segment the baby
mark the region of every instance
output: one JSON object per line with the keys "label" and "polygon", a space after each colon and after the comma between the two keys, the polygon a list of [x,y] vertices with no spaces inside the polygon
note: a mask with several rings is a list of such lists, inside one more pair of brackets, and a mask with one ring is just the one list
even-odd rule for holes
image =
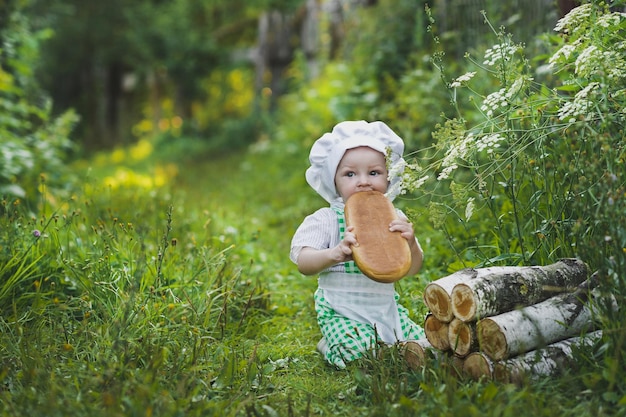
{"label": "baby", "polygon": [[[366,351],[375,349],[378,342],[388,344],[424,338],[424,330],[409,318],[407,309],[398,303],[399,297],[392,283],[382,283],[371,280],[361,273],[352,258],[352,247],[359,243],[351,227],[345,227],[344,203],[353,193],[372,190],[384,193],[392,201],[400,190],[404,145],[402,140],[384,122],[346,121],[338,124],[314,143],[310,153],[310,166],[306,172],[306,179],[310,186],[331,204],[306,217],[293,236],[290,257],[304,275],[319,275],[318,286],[314,296],[317,319],[323,336],[316,348],[328,362],[342,369],[347,363],[363,356]],[[414,234],[413,226],[401,211],[397,209],[399,218],[389,223],[389,231],[398,233],[409,242],[412,256],[412,265],[407,275],[416,274],[422,266],[423,252]]]}

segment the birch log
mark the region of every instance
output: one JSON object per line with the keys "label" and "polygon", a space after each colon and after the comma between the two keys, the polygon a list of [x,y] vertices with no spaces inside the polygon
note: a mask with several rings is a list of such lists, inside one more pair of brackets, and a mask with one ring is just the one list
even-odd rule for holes
{"label": "birch log", "polygon": [[464,321],[471,321],[509,311],[519,306],[528,306],[544,300],[555,294],[574,288],[587,279],[589,270],[585,263],[576,259],[563,259],[553,264],[544,266],[515,267],[511,266],[474,269],[475,277],[465,282],[456,284],[451,293],[451,307],[454,315]]}
{"label": "birch log", "polygon": [[463,360],[463,374],[474,380],[478,380],[482,378],[492,379],[494,370],[494,362],[483,353],[481,352],[472,352]]}
{"label": "birch log", "polygon": [[571,367],[575,362],[574,353],[578,347],[591,346],[602,337],[602,331],[596,331],[580,336],[571,338],[554,343],[541,349],[534,350],[510,359],[502,361],[494,361],[482,352],[472,352],[463,361],[463,374],[475,380],[483,378],[493,379],[503,382],[520,383],[526,378],[533,380],[540,376],[551,376],[556,374],[566,367]]}
{"label": "birch log", "polygon": [[427,339],[431,344],[435,348],[442,351],[446,351],[450,349],[448,330],[448,323],[443,322],[438,319],[432,314],[428,314],[425,319],[424,326],[424,330]]}
{"label": "birch log", "polygon": [[429,358],[437,358],[439,353],[431,344],[427,339],[419,339],[404,342],[400,342],[400,352],[409,368],[413,370],[416,370],[424,366],[426,362]]}
{"label": "birch log", "polygon": [[526,353],[504,361],[494,363],[492,375],[494,379],[503,382],[519,384],[526,379],[533,380],[540,376],[552,376],[557,374],[566,368],[570,368],[576,364],[574,354],[578,348],[594,346],[592,345],[602,338],[602,331],[598,330],[584,335],[571,338],[551,344],[543,348]]}
{"label": "birch log", "polygon": [[455,285],[466,281],[475,276],[475,270],[467,268],[456,272],[450,275],[441,278],[428,284],[425,288],[423,294],[424,301],[429,310],[436,318],[442,322],[450,322],[454,317],[451,301],[451,294]]}
{"label": "birch log", "polygon": [[454,354],[460,357],[464,357],[476,350],[479,346],[476,333],[476,322],[464,322],[456,318],[448,324],[448,338],[450,347]]}
{"label": "birch log", "polygon": [[486,318],[481,320],[477,324],[477,332],[481,351],[488,355],[492,360],[501,360],[583,333],[593,330],[594,323],[592,310],[590,305],[600,297],[590,290],[597,285],[597,279],[590,279],[577,290],[571,293],[565,293],[554,296],[537,304]]}

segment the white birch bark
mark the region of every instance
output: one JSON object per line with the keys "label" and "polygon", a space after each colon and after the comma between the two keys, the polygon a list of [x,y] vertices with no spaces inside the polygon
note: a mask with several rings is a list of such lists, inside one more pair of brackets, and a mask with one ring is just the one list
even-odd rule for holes
{"label": "white birch bark", "polygon": [[571,338],[562,341],[556,342],[544,348],[532,351],[501,362],[495,362],[493,370],[493,379],[503,382],[520,384],[526,378],[532,380],[536,379],[541,376],[553,376],[565,369],[576,365],[575,354],[577,348],[586,347],[590,347],[602,337],[602,331],[598,330],[584,335]]}
{"label": "white birch bark", "polygon": [[564,339],[594,330],[594,312],[591,305],[601,297],[596,293],[584,287],[574,292],[560,294],[534,305],[525,307],[480,320],[477,324],[477,332],[481,350],[494,360],[506,359]]}
{"label": "white birch bark", "polygon": [[508,266],[476,269],[476,277],[454,286],[451,295],[451,306],[454,316],[464,321],[471,321],[509,311],[519,306],[528,306],[544,300],[557,293],[561,293],[576,287],[588,278],[588,266],[583,262],[576,259],[563,259],[551,265],[543,266],[516,267]]}

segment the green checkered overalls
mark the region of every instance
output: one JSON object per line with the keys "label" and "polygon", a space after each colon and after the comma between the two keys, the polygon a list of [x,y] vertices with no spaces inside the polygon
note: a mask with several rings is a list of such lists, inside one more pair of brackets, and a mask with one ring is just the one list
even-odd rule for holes
{"label": "green checkered overalls", "polygon": [[[393,288],[393,284],[381,284],[373,281],[363,275],[353,261],[344,263],[346,273],[336,273],[320,274],[320,286],[314,296],[317,318],[323,337],[317,347],[328,362],[342,368],[349,362],[363,356],[364,352],[375,347],[377,341],[381,341],[381,331],[367,320],[369,307],[375,307],[379,301],[397,311],[397,317],[390,319],[394,324],[393,328],[398,330],[387,330],[385,343],[407,340],[415,340],[425,337],[423,329],[412,321],[408,315],[408,310],[398,303],[399,296]],[[340,239],[343,239],[345,231],[344,212],[334,207],[339,223]],[[356,303],[354,306],[356,313],[352,311],[349,299],[354,299]],[[347,314],[341,314],[340,309],[346,310]],[[350,288],[340,288],[344,284]],[[395,316],[396,311],[389,312]],[[360,319],[362,313],[366,318]]]}

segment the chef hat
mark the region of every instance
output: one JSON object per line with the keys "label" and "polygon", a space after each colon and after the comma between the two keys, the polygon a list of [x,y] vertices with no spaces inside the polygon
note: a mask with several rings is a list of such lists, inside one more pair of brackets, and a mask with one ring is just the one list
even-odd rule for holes
{"label": "chef hat", "polygon": [[311,165],[306,172],[306,180],[311,187],[327,201],[331,204],[341,202],[341,198],[337,192],[334,181],[337,167],[346,151],[350,149],[365,146],[381,152],[386,157],[390,183],[388,189],[387,197],[392,201],[400,191],[400,183],[405,162],[402,157],[404,149],[403,140],[392,131],[385,123],[378,121],[373,122],[359,121],[345,121],[336,125],[331,132],[326,133],[313,144],[309,158]]}

